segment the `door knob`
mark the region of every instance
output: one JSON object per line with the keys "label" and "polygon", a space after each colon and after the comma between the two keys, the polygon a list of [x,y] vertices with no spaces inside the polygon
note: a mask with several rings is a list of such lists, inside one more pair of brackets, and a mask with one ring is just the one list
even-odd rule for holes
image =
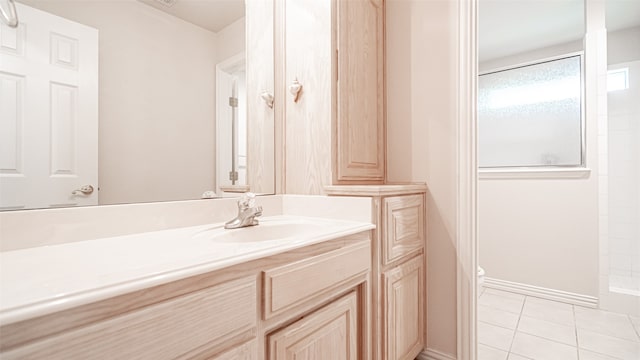
{"label": "door knob", "polygon": [[93,193],[94,189],[92,185],[85,185],[77,189],[72,192],[72,195],[89,195]]}

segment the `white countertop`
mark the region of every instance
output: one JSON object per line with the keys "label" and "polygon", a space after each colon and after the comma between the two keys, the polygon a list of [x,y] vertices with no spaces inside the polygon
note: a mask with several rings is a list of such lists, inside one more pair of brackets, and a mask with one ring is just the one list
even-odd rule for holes
{"label": "white countertop", "polygon": [[[90,240],[4,252],[0,253],[0,321],[3,325],[105,299],[111,297],[204,273],[328,240],[376,228],[372,223],[282,215],[260,218],[260,222],[266,225],[282,222],[313,225],[310,230],[298,235],[280,239],[251,242],[220,242],[198,235],[222,224],[212,224]],[[246,229],[228,231],[242,231]]]}

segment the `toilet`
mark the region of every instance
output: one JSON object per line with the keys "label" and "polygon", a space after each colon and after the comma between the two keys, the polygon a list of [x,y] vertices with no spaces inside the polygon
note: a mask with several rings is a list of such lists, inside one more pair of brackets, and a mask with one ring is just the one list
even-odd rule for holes
{"label": "toilet", "polygon": [[485,272],[484,268],[478,267],[478,273],[477,286],[477,290],[478,298],[481,294],[483,289],[484,284]]}

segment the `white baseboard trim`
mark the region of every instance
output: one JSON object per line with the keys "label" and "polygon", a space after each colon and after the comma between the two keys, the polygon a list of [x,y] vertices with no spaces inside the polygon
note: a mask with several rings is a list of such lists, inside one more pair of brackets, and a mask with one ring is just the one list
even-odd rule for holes
{"label": "white baseboard trim", "polygon": [[544,299],[562,302],[575,305],[592,308],[598,308],[598,298],[591,296],[552,289],[514,282],[496,279],[486,277],[484,283],[484,287],[494,289],[507,291],[524,295],[532,296]]}
{"label": "white baseboard trim", "polygon": [[456,360],[456,358],[451,355],[443,353],[439,351],[433,349],[427,348],[422,351],[416,358],[416,360]]}

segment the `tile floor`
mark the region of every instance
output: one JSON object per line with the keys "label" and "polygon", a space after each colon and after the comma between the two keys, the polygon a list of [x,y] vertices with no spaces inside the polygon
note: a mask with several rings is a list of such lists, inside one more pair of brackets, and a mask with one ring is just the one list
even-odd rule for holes
{"label": "tile floor", "polygon": [[593,309],[492,289],[485,289],[478,300],[478,360],[521,360],[525,359],[544,360],[640,360],[640,318]]}

